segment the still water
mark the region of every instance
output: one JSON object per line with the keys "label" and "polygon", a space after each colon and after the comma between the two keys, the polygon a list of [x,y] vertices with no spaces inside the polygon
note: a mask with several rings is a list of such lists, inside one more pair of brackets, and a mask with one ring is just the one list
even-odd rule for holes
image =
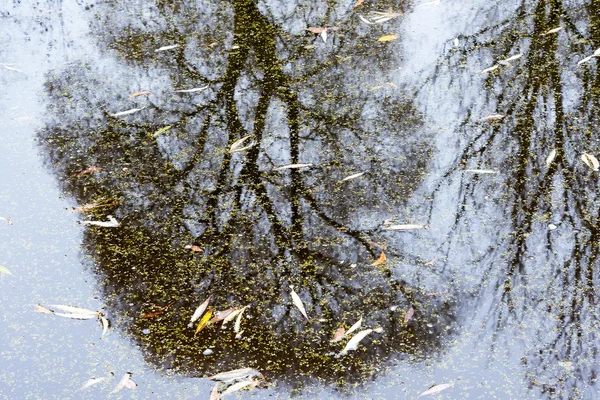
{"label": "still water", "polygon": [[[597,299],[600,203],[598,196],[598,117],[600,89],[600,1],[523,0],[519,1],[270,1],[265,0],[5,1],[0,7],[0,132],[3,162],[0,166],[0,314],[0,397],[8,399],[151,398],[208,399],[213,388],[224,395],[233,382],[216,384],[210,375],[250,367],[262,373],[247,387],[224,398],[413,399],[433,387],[423,398],[588,399],[599,398]],[[88,319],[60,318],[57,303],[99,312]],[[196,330],[198,323],[231,308],[244,311],[230,322],[216,321]],[[136,386],[111,393],[127,372]],[[191,324],[193,312],[204,302],[209,307]],[[89,378],[107,379],[80,391]],[[357,328],[334,343],[334,333]],[[35,312],[37,304],[56,312]],[[101,317],[110,323],[104,334]]]}

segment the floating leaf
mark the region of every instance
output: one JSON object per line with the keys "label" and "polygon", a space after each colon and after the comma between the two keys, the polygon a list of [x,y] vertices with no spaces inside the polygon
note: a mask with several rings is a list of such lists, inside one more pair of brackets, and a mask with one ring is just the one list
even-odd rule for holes
{"label": "floating leaf", "polygon": [[218,389],[219,385],[217,382],[211,391],[209,400],[220,400],[219,390]]}
{"label": "floating leaf", "polygon": [[298,295],[294,290],[293,286],[291,285],[290,284],[291,291],[291,295],[294,305],[299,309],[302,314],[307,320],[309,319],[302,301]]}
{"label": "floating leaf", "polygon": [[237,315],[236,321],[234,325],[234,332],[241,334],[241,325],[242,317],[243,313],[248,306],[244,306]]}
{"label": "floating leaf", "polygon": [[208,323],[208,322],[212,316],[213,311],[211,307],[202,318],[199,323],[195,331],[195,334],[199,333]]}
{"label": "floating leaf", "polygon": [[101,337],[104,337],[109,328],[109,322],[105,317],[101,317],[101,321],[103,329]]}
{"label": "floating leaf", "polygon": [[424,392],[419,395],[419,397],[429,395],[436,394],[449,388],[455,385],[452,383],[450,384],[442,384],[433,386]]}
{"label": "floating leaf", "polygon": [[392,225],[384,227],[381,229],[386,231],[393,230],[406,230],[423,229],[425,225],[413,224],[403,224],[399,225]]}
{"label": "floating leaf", "polygon": [[404,317],[404,324],[407,324],[414,315],[415,312],[413,306],[412,308],[412,304],[407,311]]}
{"label": "floating leaf", "polygon": [[212,295],[210,295],[194,312],[189,323],[192,324],[197,320],[200,318],[207,308],[212,297]]}
{"label": "floating leaf", "polygon": [[383,12],[373,11],[369,16],[373,22],[374,23],[378,24],[383,23],[398,17],[402,15],[404,15],[404,13],[400,12]]}
{"label": "floating leaf", "polygon": [[234,311],[227,316],[223,321],[223,326],[227,323],[232,320],[245,309],[245,307],[243,308],[239,308]]}
{"label": "floating leaf", "polygon": [[331,341],[333,343],[335,343],[341,340],[342,340],[345,335],[345,329],[342,327],[341,327],[337,329]]}
{"label": "floating leaf", "polygon": [[0,221],[5,221],[8,225],[12,225],[12,223],[11,218],[0,217]]}
{"label": "floating leaf", "polygon": [[147,95],[152,94],[152,92],[147,90],[143,90],[143,91],[136,92],[129,95],[130,100],[132,98],[134,98],[143,95]]}
{"label": "floating leaf", "polygon": [[35,305],[34,308],[34,312],[36,312],[46,314],[53,314],[54,312],[40,305]]}
{"label": "floating leaf", "polygon": [[588,62],[593,58],[595,57],[592,55],[587,57],[586,57],[581,60],[577,63],[577,65],[581,65],[582,64]]}
{"label": "floating leaf", "polygon": [[166,132],[172,128],[172,126],[167,126],[162,128],[161,128],[155,132],[155,133],[151,136],[156,137]]}
{"label": "floating leaf", "polygon": [[183,248],[191,250],[195,252],[203,252],[203,249],[195,245],[187,245]]}
{"label": "floating leaf", "polygon": [[546,159],[545,162],[547,167],[551,167],[550,166],[556,157],[557,153],[557,149],[553,149],[549,154]]}
{"label": "floating leaf", "polygon": [[113,394],[119,391],[124,387],[131,389],[135,388],[137,386],[131,379],[132,373],[128,372],[123,375],[123,376],[120,381],[117,385],[109,394]]}
{"label": "floating leaf", "polygon": [[364,1],[365,0],[357,0],[353,7],[354,8],[355,8],[361,5]]}
{"label": "floating leaf", "polygon": [[600,48],[598,48],[598,50],[597,48],[593,54],[593,56],[597,56],[596,57],[600,56]]}
{"label": "floating leaf", "polygon": [[249,378],[257,376],[261,379],[265,378],[260,372],[255,369],[251,368],[241,368],[239,369],[231,370],[214,375],[209,377],[209,379],[225,382],[231,382],[236,380],[240,380],[245,378]]}
{"label": "floating leaf", "polygon": [[95,318],[99,315],[86,314],[68,313],[69,314],[63,313],[56,313],[55,311],[54,315],[59,316],[64,318],[77,319],[86,320]]}
{"label": "floating leaf", "polygon": [[133,114],[139,111],[143,110],[143,108],[134,108],[132,109],[120,112],[114,113],[115,114],[110,114],[110,116],[115,117],[123,116]]}
{"label": "floating leaf", "polygon": [[71,306],[65,305],[55,305],[51,304],[51,305],[46,306],[52,309],[62,310],[63,311],[71,313],[84,314],[88,314],[93,316],[97,316],[99,312],[91,310],[78,307]]}
{"label": "floating leaf", "polygon": [[372,266],[377,266],[383,264],[386,260],[386,256],[384,252],[382,251],[380,256],[376,261],[369,265]]}
{"label": "floating leaf", "polygon": [[211,323],[216,323],[224,320],[232,313],[240,309],[238,308],[240,307],[235,307],[219,312],[208,322]]}
{"label": "floating leaf", "polygon": [[554,28],[549,30],[542,34],[542,36],[548,35],[559,32],[560,31],[565,28],[562,27],[561,25],[560,27]]}
{"label": "floating leaf", "polygon": [[207,84],[206,86],[188,89],[177,90],[174,92],[179,93],[191,93],[200,92],[205,90],[210,87]]}
{"label": "floating leaf", "polygon": [[367,329],[357,333],[355,336],[350,339],[342,351],[339,355],[339,356],[343,356],[347,354],[349,351],[353,351],[357,349],[358,348],[358,344],[368,335],[374,330],[371,329]]}
{"label": "floating leaf", "polygon": [[361,21],[369,25],[373,25],[376,23],[371,21],[370,21],[361,15],[358,16]]}
{"label": "floating leaf", "polygon": [[100,378],[92,378],[87,381],[83,384],[79,390],[82,391],[90,387],[107,379],[108,378],[102,377]]}
{"label": "floating leaf", "polygon": [[386,42],[396,40],[398,37],[398,35],[394,34],[390,35],[385,35],[380,37],[377,41],[380,42]]}
{"label": "floating leaf", "polygon": [[273,170],[278,171],[288,169],[296,169],[306,167],[310,167],[314,165],[312,164],[288,164],[290,165],[286,165],[279,167],[278,167]]}
{"label": "floating leaf", "polygon": [[518,59],[522,57],[524,55],[521,53],[514,55],[506,59],[499,61],[500,64],[506,65],[510,63],[510,62]]}
{"label": "floating leaf", "polygon": [[504,116],[506,115],[496,114],[491,114],[480,119],[478,122],[485,122],[501,120],[506,117]]}
{"label": "floating leaf", "polygon": [[487,68],[479,72],[479,74],[482,74],[494,71],[495,70],[498,68],[499,68],[499,64],[495,64],[494,66]]}
{"label": "floating leaf", "polygon": [[498,171],[490,169],[466,169],[465,172],[468,172],[480,174],[494,174],[498,173]]}
{"label": "floating leaf", "polygon": [[5,267],[0,265],[0,274],[5,274],[14,276],[10,271],[9,269]]}
{"label": "floating leaf", "polygon": [[581,156],[581,160],[593,170],[598,171],[600,167],[600,164],[598,160],[594,155],[587,153],[583,153]]}
{"label": "floating leaf", "polygon": [[353,332],[360,328],[362,323],[362,317],[360,317],[360,319],[353,325],[351,327],[345,334],[345,336],[348,336]]}
{"label": "floating leaf", "polygon": [[98,171],[103,171],[104,169],[105,168],[97,167],[91,167],[87,169],[78,173],[77,172],[77,176],[81,176],[92,173]]}
{"label": "floating leaf", "polygon": [[110,221],[82,221],[82,224],[86,225],[90,225],[102,227],[108,227],[112,228],[121,226],[120,225],[120,224],[113,216],[109,215],[108,214],[107,219]]}
{"label": "floating leaf", "polygon": [[238,382],[232,385],[225,390],[222,394],[222,396],[226,396],[227,395],[243,389],[250,386],[254,385],[255,386],[256,381],[252,380],[246,380],[248,381],[244,381]]}
{"label": "floating leaf", "polygon": [[232,153],[236,151],[245,141],[251,137],[252,137],[252,135],[248,135],[248,136],[243,137],[240,139],[239,139],[236,141],[230,146],[229,153]]}
{"label": "floating leaf", "polygon": [[453,42],[454,46],[455,47],[459,47],[460,43],[459,39],[457,38],[455,38]]}
{"label": "floating leaf", "polygon": [[161,47],[155,50],[155,52],[159,52],[173,49],[179,47],[179,44],[175,44],[173,45],[169,45]]}
{"label": "floating leaf", "polygon": [[255,142],[251,142],[250,144],[244,147],[239,148],[231,152],[232,153],[241,152],[253,147],[257,145],[259,143]]}

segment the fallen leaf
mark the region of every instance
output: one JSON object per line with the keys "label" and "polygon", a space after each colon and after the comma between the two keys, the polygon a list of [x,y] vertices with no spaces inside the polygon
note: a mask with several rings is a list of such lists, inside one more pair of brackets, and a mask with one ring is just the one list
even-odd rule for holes
{"label": "fallen leaf", "polygon": [[162,314],[163,310],[158,310],[156,311],[150,312],[142,314],[142,316],[141,317],[146,319],[151,318],[153,318],[157,316]]}
{"label": "fallen leaf", "polygon": [[87,169],[80,172],[75,175],[80,176],[81,176],[92,173],[98,171],[103,171],[104,169],[105,168],[97,167],[91,167]]}
{"label": "fallen leaf", "polygon": [[369,265],[372,266],[377,266],[383,264],[386,260],[386,256],[384,252],[382,251],[380,256],[376,261]]}
{"label": "fallen leaf", "polygon": [[211,391],[209,400],[220,400],[219,390],[218,389],[219,385],[217,382]]}
{"label": "fallen leaf", "polygon": [[12,223],[11,218],[0,217],[0,221],[5,221],[8,225],[12,225]]}
{"label": "fallen leaf", "polygon": [[0,274],[5,274],[14,276],[10,271],[9,269],[5,267],[0,265]]}
{"label": "fallen leaf", "polygon": [[594,155],[587,153],[583,153],[581,156],[581,160],[593,170],[598,171],[600,167],[600,164],[598,160]]}
{"label": "fallen leaf", "polygon": [[90,387],[107,379],[108,378],[102,377],[100,378],[92,378],[87,381],[81,386],[79,390],[82,391]]}
{"label": "fallen leaf", "polygon": [[441,292],[433,292],[429,293],[426,293],[425,296],[427,296],[427,297],[440,295],[443,293]]}
{"label": "fallen leaf", "polygon": [[86,225],[90,225],[102,227],[107,227],[112,228],[121,226],[120,225],[120,224],[113,216],[109,215],[108,214],[107,219],[110,221],[82,221],[82,224]]}
{"label": "fallen leaf", "polygon": [[560,31],[565,28],[562,27],[561,25],[560,27],[554,28],[549,30],[542,34],[542,36],[543,36],[559,32]]}
{"label": "fallen leaf", "polygon": [[424,392],[419,395],[420,398],[422,396],[436,394],[453,386],[454,386],[454,382],[450,384],[442,384],[433,386]]}
{"label": "fallen leaf", "polygon": [[46,314],[53,314],[54,312],[40,305],[35,305],[34,308],[34,312],[36,312]]}
{"label": "fallen leaf", "polygon": [[255,142],[251,142],[250,144],[244,147],[239,148],[231,152],[232,153],[241,152],[253,147],[257,145],[259,143]]}
{"label": "fallen leaf", "polygon": [[414,315],[415,312],[413,306],[412,308],[412,304],[407,311],[404,317],[404,324],[407,324]]}
{"label": "fallen leaf", "polygon": [[88,314],[93,316],[97,316],[99,312],[91,310],[78,307],[71,306],[65,305],[57,305],[51,304],[46,306],[49,307],[47,308],[61,310],[66,312],[80,314]]}
{"label": "fallen leaf", "polygon": [[124,387],[132,389],[136,387],[137,386],[131,379],[132,373],[128,372],[123,375],[123,376],[120,381],[117,385],[109,394],[113,394],[119,391]]}
{"label": "fallen leaf", "polygon": [[353,7],[354,8],[355,8],[361,5],[364,1],[365,0],[357,0]]}
{"label": "fallen leaf", "polygon": [[459,47],[460,43],[459,39],[457,38],[455,38],[453,42],[454,46],[455,47]]}
{"label": "fallen leaf", "polygon": [[578,65],[580,65],[584,63],[588,62],[595,57],[593,56],[595,55],[591,55],[591,56],[586,57],[580,60],[577,64]]}
{"label": "fallen leaf", "polygon": [[103,329],[102,333],[101,338],[105,335],[109,328],[109,322],[105,317],[101,317],[101,321]]}
{"label": "fallen leaf", "polygon": [[423,229],[425,225],[413,224],[403,224],[399,225],[392,225],[384,227],[381,229],[386,231],[393,230],[406,230]]}
{"label": "fallen leaf", "polygon": [[294,304],[300,311],[304,317],[308,320],[307,312],[306,311],[302,301],[298,295],[294,290],[293,286],[291,285],[290,284],[291,292],[291,296]]}
{"label": "fallen leaf", "polygon": [[248,306],[244,306],[237,315],[236,321],[234,325],[234,332],[235,332],[241,335],[241,325],[242,317],[243,313]]}
{"label": "fallen leaf", "polygon": [[191,250],[195,252],[203,252],[203,249],[195,245],[187,245],[183,248]]}
{"label": "fallen leaf", "polygon": [[479,74],[482,74],[494,71],[495,70],[498,68],[499,68],[499,64],[495,64],[494,66],[487,68],[479,72]]}
{"label": "fallen leaf", "polygon": [[260,372],[255,369],[251,368],[242,368],[219,373],[208,378],[210,379],[225,382],[230,382],[246,378],[250,378],[256,376],[257,376],[261,379],[264,379],[264,376]]}
{"label": "fallen leaf", "polygon": [[400,12],[384,12],[372,11],[369,16],[372,22],[376,24],[380,24],[388,21],[398,17],[402,15],[404,15],[404,13]]}
{"label": "fallen leaf", "polygon": [[468,172],[480,174],[494,174],[498,173],[498,171],[490,169],[466,169],[465,172]]}
{"label": "fallen leaf", "polygon": [[341,340],[342,340],[345,335],[345,330],[342,326],[335,331],[335,332],[333,337],[331,341],[333,343],[335,343]]}
{"label": "fallen leaf", "polygon": [[210,295],[194,312],[189,323],[192,324],[197,320],[200,318],[207,308],[212,297],[212,295]]}
{"label": "fallen leaf", "polygon": [[202,318],[199,323],[195,331],[195,334],[199,333],[208,323],[208,322],[212,316],[213,311],[211,307]]}
{"label": "fallen leaf", "polygon": [[306,167],[310,167],[314,165],[312,164],[288,164],[290,165],[286,165],[279,167],[278,167],[273,170],[278,171],[288,169],[296,169]]}
{"label": "fallen leaf", "polygon": [[123,116],[133,114],[139,111],[143,110],[143,108],[134,108],[132,109],[120,112],[114,113],[115,114],[110,114],[110,116],[115,117]]}
{"label": "fallen leaf", "polygon": [[223,326],[227,323],[235,318],[238,314],[242,312],[245,307],[243,308],[239,308],[228,315],[223,321]]}
{"label": "fallen leaf", "polygon": [[24,72],[16,68],[12,67],[9,66],[4,64],[3,67],[8,70],[13,71],[20,72]]}
{"label": "fallen leaf", "polygon": [[386,42],[396,40],[398,37],[398,35],[394,34],[390,35],[385,35],[380,37],[377,41],[380,42]]}
{"label": "fallen leaf", "polygon": [[248,381],[244,381],[238,382],[232,385],[225,390],[222,394],[222,396],[226,396],[227,395],[243,389],[247,387],[252,385],[254,382],[254,380],[246,380]]}
{"label": "fallen leaf", "polygon": [[359,19],[363,22],[369,25],[373,25],[376,23],[369,20],[361,15],[358,15]]}
{"label": "fallen leaf", "polygon": [[374,330],[370,329],[367,329],[357,333],[355,336],[350,339],[342,351],[338,356],[342,356],[346,355],[349,351],[352,351],[357,350],[358,346],[359,343],[369,334]]}
{"label": "fallen leaf", "polygon": [[155,50],[155,52],[159,52],[173,49],[179,47],[179,44],[175,44],[173,45],[169,45],[161,47]]}
{"label": "fallen leaf", "polygon": [[98,315],[85,314],[69,313],[68,314],[64,313],[59,313],[55,312],[54,315],[59,316],[64,318],[77,319],[86,320],[96,318]]}
{"label": "fallen leaf", "polygon": [[251,137],[253,136],[251,135],[247,135],[249,136],[241,137],[243,138],[237,140],[230,146],[229,153],[232,153],[242,145],[245,141]]}
{"label": "fallen leaf", "polygon": [[166,132],[172,128],[172,126],[167,126],[162,128],[161,128],[155,132],[155,133],[151,136],[156,137]]}
{"label": "fallen leaf", "polygon": [[520,53],[515,55],[514,55],[506,59],[499,61],[500,64],[506,65],[510,63],[510,62],[518,59],[522,57],[524,55]]}
{"label": "fallen leaf", "polygon": [[506,115],[496,114],[491,114],[480,119],[478,122],[485,122],[501,120],[506,117],[504,116]]}
{"label": "fallen leaf", "polygon": [[598,48],[598,50],[597,48],[593,54],[593,56],[597,56],[596,57],[600,56],[600,48]]}
{"label": "fallen leaf", "polygon": [[130,100],[132,98],[134,98],[143,95],[147,95],[152,94],[152,92],[147,90],[143,90],[143,91],[136,92],[129,95]]}
{"label": "fallen leaf", "polygon": [[238,307],[235,307],[219,312],[208,322],[211,323],[216,323],[224,320],[232,313],[238,310],[240,308]]}
{"label": "fallen leaf", "polygon": [[551,167],[550,166],[556,157],[557,153],[557,149],[553,149],[549,154],[546,159],[545,162],[547,167]]}
{"label": "fallen leaf", "polygon": [[353,325],[351,327],[345,334],[345,336],[348,336],[353,332],[360,328],[362,323],[362,317],[360,317],[360,319]]}
{"label": "fallen leaf", "polygon": [[191,93],[200,92],[205,90],[210,87],[207,84],[206,86],[188,89],[177,90],[174,92],[179,93]]}
{"label": "fallen leaf", "polygon": [[437,258],[432,259],[431,261],[427,262],[424,263],[425,266],[434,266],[436,261],[437,261]]}

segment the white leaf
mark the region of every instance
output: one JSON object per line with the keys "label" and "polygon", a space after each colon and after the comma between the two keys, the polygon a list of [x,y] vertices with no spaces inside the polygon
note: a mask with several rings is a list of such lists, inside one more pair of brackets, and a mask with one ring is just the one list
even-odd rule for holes
{"label": "white leaf", "polygon": [[103,328],[103,329],[101,337],[102,337],[105,335],[109,328],[109,322],[106,318],[102,317],[101,316],[101,320]]}
{"label": "white leaf", "polygon": [[260,372],[255,369],[251,368],[241,368],[239,369],[231,370],[214,375],[209,377],[209,379],[217,380],[218,381],[229,382],[246,378],[250,378],[256,376],[263,378],[263,376]]}
{"label": "white leaf", "polygon": [[485,69],[478,73],[481,74],[482,74],[496,70],[498,67],[499,69],[499,64],[496,64],[493,66]]}
{"label": "white leaf", "polygon": [[458,47],[460,43],[458,38],[455,38],[454,41],[454,46],[457,47]]}
{"label": "white leaf", "polygon": [[71,313],[67,314],[63,313],[54,313],[54,315],[59,316],[65,318],[75,319],[79,319],[83,320],[92,319],[97,317],[97,315],[87,314],[81,314]]}
{"label": "white leaf", "polygon": [[546,159],[545,162],[547,167],[549,167],[552,163],[556,157],[557,153],[557,149],[553,149],[549,154]]}
{"label": "white leaf", "polygon": [[91,310],[78,307],[71,306],[65,305],[57,305],[51,304],[46,306],[48,307],[48,308],[61,310],[67,312],[72,313],[83,314],[87,314],[92,315],[92,317],[98,316],[98,312],[96,311]]}
{"label": "white leaf", "polygon": [[240,311],[237,316],[236,321],[234,325],[234,332],[240,334],[241,325],[242,317],[243,313],[248,306],[244,306]]}
{"label": "white leaf", "polygon": [[87,381],[83,384],[79,390],[82,391],[102,381],[108,379],[104,377],[100,377],[102,378],[92,378]]}
{"label": "white leaf", "polygon": [[278,171],[288,169],[296,169],[306,167],[310,167],[314,165],[312,164],[288,164],[290,165],[286,165],[279,167],[278,167],[273,170]]}
{"label": "white leaf", "polygon": [[222,325],[224,325],[228,322],[232,320],[239,314],[243,311],[245,307],[244,308],[238,309],[229,314],[224,320],[223,319]]}
{"label": "white leaf", "polygon": [[449,384],[444,384],[436,385],[427,390],[419,395],[419,397],[429,395],[435,394],[454,386],[454,382]]}
{"label": "white leaf", "polygon": [[175,44],[173,45],[169,45],[161,47],[155,50],[155,52],[157,52],[169,50],[179,47],[179,44]]}
{"label": "white leaf", "polygon": [[363,22],[369,25],[374,25],[375,23],[370,21],[361,15],[359,15],[359,19]]}
{"label": "white leaf", "polygon": [[321,32],[320,36],[321,36],[323,41],[326,42],[327,38],[327,30],[323,30],[325,31]]}
{"label": "white leaf", "polygon": [[595,171],[598,171],[600,167],[600,163],[594,155],[586,153],[581,154],[581,160],[592,169]]}
{"label": "white leaf", "polygon": [[600,56],[600,48],[598,48],[598,50],[597,48],[593,54],[593,56]]}
{"label": "white leaf", "polygon": [[82,221],[82,224],[86,225],[90,225],[102,227],[109,227],[111,228],[120,226],[120,224],[114,217],[109,215],[107,218],[110,221]]}
{"label": "white leaf", "polygon": [[360,173],[354,174],[346,177],[339,181],[339,182],[343,182],[351,180],[359,177],[365,174],[366,174],[366,172],[362,172]]}
{"label": "white leaf", "polygon": [[177,90],[174,92],[179,93],[193,93],[203,91],[210,87],[207,85],[203,87],[202,87],[187,89]]}
{"label": "white leaf", "polygon": [[252,380],[246,380],[248,381],[244,381],[238,382],[232,385],[225,390],[222,394],[222,396],[225,396],[245,388],[251,385],[255,382]]}
{"label": "white leaf", "polygon": [[490,169],[466,169],[465,172],[468,172],[480,174],[494,174],[498,173],[498,171]]}
{"label": "white leaf", "polygon": [[517,60],[518,59],[522,57],[524,55],[521,53],[514,55],[504,60],[502,60],[503,62],[508,63],[511,61]]}
{"label": "white leaf", "polygon": [[130,379],[132,374],[128,372],[123,375],[123,376],[120,381],[117,385],[109,394],[113,394],[119,391],[124,387],[130,388],[131,389],[135,388],[136,384]]}
{"label": "white leaf", "polygon": [[207,308],[212,297],[212,295],[210,295],[195,311],[192,316],[190,322],[190,324],[192,324],[197,320],[200,318]]}
{"label": "white leaf", "polygon": [[252,135],[248,135],[248,136],[243,137],[240,139],[239,139],[236,141],[230,146],[229,153],[232,153],[236,151],[248,138],[252,137]]}
{"label": "white leaf", "polygon": [[353,325],[351,327],[345,334],[346,337],[356,330],[359,329],[362,323],[362,317],[360,317],[360,319]]}
{"label": "white leaf", "polygon": [[143,108],[134,108],[132,109],[120,112],[118,112],[114,114],[110,114],[110,116],[115,117],[123,116],[132,114],[137,112],[143,110]]}
{"label": "white leaf", "polygon": [[492,121],[501,120],[505,118],[505,115],[499,114],[490,114],[477,121],[480,122],[485,122]]}
{"label": "white leaf", "polygon": [[219,385],[217,382],[211,391],[209,400],[220,400],[219,390]]}
{"label": "white leaf", "polygon": [[594,56],[595,55],[591,55],[591,56],[586,57],[580,60],[577,64],[577,65],[581,65],[582,64],[590,61]]}
{"label": "white leaf", "polygon": [[307,312],[306,311],[302,301],[298,295],[294,290],[292,285],[290,285],[291,291],[291,296],[294,304],[300,311],[304,317],[308,320]]}
{"label": "white leaf", "polygon": [[374,330],[371,329],[367,329],[357,333],[355,336],[350,339],[342,351],[339,355],[339,356],[343,356],[347,354],[349,351],[353,351],[357,349],[358,348],[358,344],[368,335]]}
{"label": "white leaf", "polygon": [[543,36],[559,32],[560,31],[564,28],[562,27],[558,27],[549,30],[542,34]]}
{"label": "white leaf", "polygon": [[386,231],[391,230],[404,230],[423,229],[425,225],[413,224],[402,224],[400,225],[392,225],[384,227],[381,229]]}

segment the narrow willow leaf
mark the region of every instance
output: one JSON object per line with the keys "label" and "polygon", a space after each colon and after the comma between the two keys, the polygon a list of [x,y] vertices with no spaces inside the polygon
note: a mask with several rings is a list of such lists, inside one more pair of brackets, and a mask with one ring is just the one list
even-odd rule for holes
{"label": "narrow willow leaf", "polygon": [[549,154],[546,159],[545,162],[547,167],[551,167],[550,166],[555,159],[557,154],[557,150],[555,149],[553,149]]}
{"label": "narrow willow leaf", "polygon": [[324,30],[320,35],[324,43],[325,42],[326,44],[328,33],[327,35],[327,30]]}
{"label": "narrow willow leaf", "polygon": [[100,378],[92,378],[87,381],[81,386],[79,390],[82,391],[90,387],[107,379],[108,378],[102,377]]}
{"label": "narrow willow leaf", "polygon": [[252,385],[255,382],[252,380],[247,380],[245,381],[237,382],[226,389],[222,394],[222,396],[225,396],[245,388]]}
{"label": "narrow willow leaf", "polygon": [[288,169],[296,169],[306,167],[310,167],[314,165],[312,164],[308,163],[310,164],[291,164],[278,167],[273,170],[278,171]]}
{"label": "narrow willow leaf", "polygon": [[34,308],[34,312],[36,312],[46,314],[53,314],[54,312],[40,305],[35,305]]}
{"label": "narrow willow leaf", "polygon": [[110,116],[115,117],[123,116],[133,114],[142,110],[144,109],[142,108],[134,108],[132,109],[120,112],[114,113],[115,114],[110,114]]}
{"label": "narrow willow leaf", "polygon": [[152,92],[147,90],[142,90],[144,91],[140,91],[130,94],[129,97],[130,99],[133,98],[143,95],[147,95],[152,94]]}
{"label": "narrow willow leaf", "polygon": [[360,319],[353,325],[351,327],[345,334],[345,336],[348,336],[353,332],[357,330],[361,327],[363,318],[361,316]]}
{"label": "narrow willow leaf", "polygon": [[240,380],[246,378],[250,378],[256,376],[262,379],[264,378],[262,374],[255,369],[251,368],[242,368],[219,373],[208,378],[210,379],[225,382],[231,382],[236,380]]}
{"label": "narrow willow leaf", "polygon": [[102,334],[101,337],[104,337],[109,328],[109,322],[105,317],[101,317],[101,321],[103,328]]}
{"label": "narrow willow leaf", "polygon": [[92,173],[98,171],[103,171],[104,169],[105,168],[97,167],[91,167],[89,168],[78,173],[77,172],[77,176],[81,176]]}
{"label": "narrow willow leaf", "polygon": [[494,66],[487,68],[479,72],[479,74],[482,74],[494,71],[495,70],[498,68],[499,68],[499,64],[495,64]]}
{"label": "narrow willow leaf", "polygon": [[380,37],[377,41],[380,42],[386,42],[396,40],[398,37],[398,35],[394,34],[390,35],[385,35]]}
{"label": "narrow willow leaf", "polygon": [[498,173],[498,171],[490,169],[466,169],[465,172],[469,172],[479,174],[494,174]]}
{"label": "narrow willow leaf", "polygon": [[251,148],[257,145],[259,143],[255,142],[251,142],[250,144],[244,147],[239,148],[231,152],[232,153],[241,152]]}
{"label": "narrow willow leaf", "polygon": [[136,387],[137,385],[132,381],[131,380],[131,373],[127,372],[123,376],[117,385],[109,394],[113,394],[119,391],[124,387],[132,389]]}
{"label": "narrow willow leaf", "polygon": [[173,44],[175,45],[171,45],[163,46],[155,50],[155,52],[159,52],[173,49],[179,47],[179,44]]}
{"label": "narrow willow leaf", "polygon": [[501,120],[505,118],[505,115],[499,114],[491,114],[480,119],[478,122],[483,122],[496,121]]}
{"label": "narrow willow leaf", "polygon": [[191,250],[194,252],[203,252],[203,249],[198,246],[194,245],[187,245],[183,248]]}
{"label": "narrow willow leaf", "polygon": [[406,324],[411,320],[414,315],[415,312],[413,306],[412,308],[412,304],[407,311],[404,317],[404,324]]}
{"label": "narrow willow leaf", "polygon": [[212,316],[213,311],[211,307],[205,314],[200,321],[195,331],[195,334],[199,333],[207,324],[210,319]]}
{"label": "narrow willow leaf", "polygon": [[5,274],[14,276],[10,271],[9,269],[4,266],[1,266],[0,264],[0,274]]}
{"label": "narrow willow leaf", "polygon": [[351,351],[357,350],[358,346],[359,343],[368,335],[374,330],[371,329],[367,329],[357,333],[355,336],[350,339],[342,351],[339,355],[339,356],[343,356],[347,354],[350,350]]}
{"label": "narrow willow leaf", "polygon": [[383,264],[386,260],[386,256],[384,252],[382,251],[380,256],[376,261],[369,265],[372,266],[377,266]]}
{"label": "narrow willow leaf", "polygon": [[506,59],[502,60],[503,62],[508,63],[512,61],[516,60],[522,57],[524,55],[521,53],[514,55]]}
{"label": "narrow willow leaf", "polygon": [[107,219],[110,221],[82,221],[82,224],[86,225],[90,225],[94,226],[112,228],[121,226],[120,225],[120,224],[113,216],[109,215],[108,214]]}
{"label": "narrow willow leaf", "polygon": [[209,400],[220,400],[220,396],[218,388],[219,388],[219,384],[217,382],[211,391]]}
{"label": "narrow willow leaf", "polygon": [[252,135],[248,135],[248,136],[243,137],[240,139],[239,139],[236,141],[230,146],[229,153],[232,153],[242,145],[245,141],[251,137],[252,137]]}
{"label": "narrow willow leaf", "polygon": [[65,305],[57,305],[51,304],[46,306],[50,308],[60,310],[71,313],[84,314],[88,314],[94,317],[98,315],[98,312],[96,311],[91,310],[78,307],[71,306]]}
{"label": "narrow willow leaf", "polygon": [[452,383],[450,384],[442,384],[433,386],[424,392],[419,395],[419,397],[429,395],[436,394],[449,388],[455,385]]}
{"label": "narrow willow leaf", "polygon": [[291,284],[290,286],[291,292],[291,296],[294,304],[300,311],[304,317],[308,320],[309,319],[306,311],[302,301],[298,295],[294,290],[293,286]]}
{"label": "narrow willow leaf", "polygon": [[548,35],[559,32],[560,31],[565,28],[561,27],[554,28],[549,30],[542,34],[543,36]]}
{"label": "narrow willow leaf", "polygon": [[237,309],[228,315],[223,321],[223,326],[227,323],[232,320],[246,308],[237,308],[236,306]]}
{"label": "narrow willow leaf", "polygon": [[337,329],[331,341],[333,343],[335,343],[341,340],[342,340],[345,335],[345,329],[342,327],[341,327]]}
{"label": "narrow willow leaf", "polygon": [[392,225],[384,227],[381,229],[386,231],[393,230],[406,230],[423,229],[425,225],[413,224],[403,224],[399,225]]}
{"label": "narrow willow leaf", "polygon": [[210,323],[214,323],[219,322],[224,320],[232,313],[239,309],[239,307],[235,307],[219,312],[208,322]]}
{"label": "narrow willow leaf", "polygon": [[586,57],[580,60],[577,64],[578,66],[584,63],[590,62],[589,61],[593,58],[595,57],[592,55],[587,57]]}
{"label": "narrow willow leaf", "polygon": [[600,48],[598,48],[598,50],[597,48],[593,54],[593,56],[597,56],[596,57],[600,56]]}
{"label": "narrow willow leaf", "polygon": [[598,160],[594,155],[587,153],[583,153],[581,157],[581,160],[593,170],[598,171],[600,167],[600,164]]}
{"label": "narrow willow leaf", "polygon": [[237,315],[236,321],[234,325],[234,332],[241,334],[241,324],[243,312],[245,311],[248,306],[244,306]]}
{"label": "narrow willow leaf", "polygon": [[11,218],[0,217],[0,221],[5,221],[8,225],[12,225],[12,221]]}
{"label": "narrow willow leaf", "polygon": [[194,93],[203,91],[209,88],[209,85],[206,85],[206,86],[188,89],[177,90],[174,92],[179,93]]}
{"label": "narrow willow leaf", "polygon": [[55,311],[54,315],[59,316],[64,318],[77,319],[85,320],[92,319],[97,317],[97,315],[86,314],[68,313],[56,313]]}
{"label": "narrow willow leaf", "polygon": [[372,22],[366,18],[361,15],[358,16],[361,21],[369,25],[373,25],[376,23]]}
{"label": "narrow willow leaf", "polygon": [[172,126],[167,126],[162,128],[161,128],[155,132],[155,133],[151,136],[156,137],[166,132],[172,128]]}

